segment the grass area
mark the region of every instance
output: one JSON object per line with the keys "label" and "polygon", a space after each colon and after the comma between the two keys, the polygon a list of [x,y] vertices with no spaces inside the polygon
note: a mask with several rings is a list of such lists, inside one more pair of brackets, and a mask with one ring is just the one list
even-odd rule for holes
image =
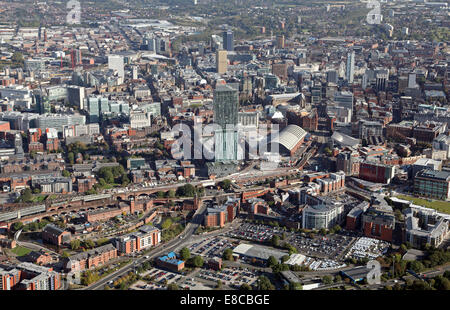
{"label": "grass area", "polygon": [[31,252],[32,250],[28,248],[20,246],[16,246],[15,248],[11,250],[13,253],[20,257],[23,256],[24,256]]}
{"label": "grass area", "polygon": [[422,206],[429,208],[432,208],[441,212],[445,213],[450,214],[450,202],[437,200],[426,199],[422,198],[418,198],[406,195],[397,195],[396,197],[400,199],[402,199],[410,201],[417,205]]}

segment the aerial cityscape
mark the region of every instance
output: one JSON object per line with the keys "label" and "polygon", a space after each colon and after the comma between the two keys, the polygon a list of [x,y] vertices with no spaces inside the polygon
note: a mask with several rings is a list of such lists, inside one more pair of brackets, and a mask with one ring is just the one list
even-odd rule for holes
{"label": "aerial cityscape", "polygon": [[[0,291],[41,290],[184,291],[179,304],[269,304],[269,295],[238,295],[258,291],[300,290],[305,291],[413,291],[450,289],[450,1],[446,0],[343,0],[72,0],[66,1],[0,0]],[[197,291],[227,291],[224,301],[186,295]]]}

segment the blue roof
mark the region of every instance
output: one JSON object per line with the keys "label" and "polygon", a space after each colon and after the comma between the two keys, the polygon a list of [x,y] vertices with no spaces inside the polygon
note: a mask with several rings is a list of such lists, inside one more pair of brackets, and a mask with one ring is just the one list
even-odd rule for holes
{"label": "blue roof", "polygon": [[170,252],[165,256],[160,257],[159,260],[167,262],[171,264],[179,265],[183,263],[183,261],[176,258],[176,254],[174,252]]}

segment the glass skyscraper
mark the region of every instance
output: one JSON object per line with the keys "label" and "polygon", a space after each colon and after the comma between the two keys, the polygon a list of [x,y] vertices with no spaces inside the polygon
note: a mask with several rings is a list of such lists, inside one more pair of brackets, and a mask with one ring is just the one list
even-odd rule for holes
{"label": "glass skyscraper", "polygon": [[353,83],[354,77],[354,73],[355,57],[355,53],[356,52],[352,51],[347,55],[346,70],[346,79],[348,82],[349,83]]}
{"label": "glass skyscraper", "polygon": [[223,49],[227,51],[234,51],[233,34],[232,30],[228,30],[223,32]]}
{"label": "glass skyscraper", "polygon": [[215,161],[226,161],[237,160],[238,154],[238,132],[237,128],[238,120],[239,95],[237,90],[227,85],[218,85],[214,92],[214,123],[221,127],[215,131],[214,140],[215,138]]}

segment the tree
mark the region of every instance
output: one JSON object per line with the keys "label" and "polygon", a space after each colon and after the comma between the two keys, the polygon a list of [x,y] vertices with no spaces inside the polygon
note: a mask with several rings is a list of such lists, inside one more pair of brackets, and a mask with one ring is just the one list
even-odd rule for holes
{"label": "tree", "polygon": [[280,237],[277,235],[273,235],[271,239],[271,245],[275,247],[277,247],[279,245]]}
{"label": "tree", "polygon": [[22,202],[28,202],[32,201],[33,197],[32,192],[30,188],[26,188],[22,194],[20,198]]}
{"label": "tree", "polygon": [[301,284],[299,283],[290,283],[289,288],[291,290],[303,290],[303,288]]}
{"label": "tree", "polygon": [[62,175],[65,177],[70,177],[70,172],[66,170],[63,170]]}
{"label": "tree", "polygon": [[23,228],[24,226],[22,222],[17,222],[13,224],[13,230],[16,231],[17,231]]}
{"label": "tree", "polygon": [[225,248],[223,255],[223,259],[226,260],[230,261],[233,260],[233,252],[231,248],[227,248],[226,250]]}
{"label": "tree", "polygon": [[335,283],[338,283],[342,281],[342,277],[340,275],[336,275],[334,279]]}
{"label": "tree", "polygon": [[131,182],[130,181],[128,177],[127,174],[123,174],[121,178],[121,182],[123,187],[129,186],[127,185]]}
{"label": "tree", "polygon": [[179,288],[177,284],[175,283],[170,283],[169,285],[168,283],[167,289],[170,290],[179,290]]}
{"label": "tree", "polygon": [[324,277],[323,275],[322,282],[323,283],[326,285],[331,284],[333,281],[331,276],[329,275],[325,275]]}
{"label": "tree", "polygon": [[72,250],[78,250],[80,248],[81,244],[80,240],[76,239],[75,239],[70,242],[70,246]]}
{"label": "tree", "polygon": [[68,159],[69,163],[73,165],[74,163],[74,154],[73,152],[69,152],[68,155]]}
{"label": "tree", "polygon": [[102,178],[109,184],[115,183],[114,182],[114,176],[110,168],[111,167],[102,167],[99,171],[98,175]]}
{"label": "tree", "polygon": [[290,256],[289,258],[289,255],[285,255],[281,257],[282,264],[283,263],[284,263],[289,260]]}
{"label": "tree", "polygon": [[90,249],[95,247],[95,243],[90,239],[87,239],[83,241],[83,246]]}
{"label": "tree", "polygon": [[168,218],[164,220],[161,225],[162,229],[167,229],[172,226],[172,220],[169,218]]}
{"label": "tree", "polygon": [[188,248],[187,247],[183,247],[185,248],[182,248],[180,252],[180,256],[181,260],[185,261],[189,259],[191,256],[191,254]]}
{"label": "tree", "polygon": [[195,256],[192,261],[194,267],[202,268],[201,267],[203,266],[204,262],[202,257],[200,256]]}
{"label": "tree", "polygon": [[240,290],[252,290],[251,286],[246,283],[244,283],[240,286]]}
{"label": "tree", "polygon": [[166,193],[166,197],[170,198],[174,198],[176,197],[176,193],[175,190],[172,189],[170,190]]}
{"label": "tree", "polygon": [[268,267],[276,266],[278,264],[278,260],[273,256],[270,256],[268,259],[267,266],[268,264]]}
{"label": "tree", "polygon": [[259,276],[257,282],[257,289],[260,290],[274,290],[275,288],[275,287],[271,282],[266,276]]}
{"label": "tree", "polygon": [[220,184],[220,185],[224,190],[228,191],[231,187],[231,181],[228,179],[223,180]]}
{"label": "tree", "polygon": [[216,289],[222,289],[223,285],[222,281],[220,280],[217,281]]}

